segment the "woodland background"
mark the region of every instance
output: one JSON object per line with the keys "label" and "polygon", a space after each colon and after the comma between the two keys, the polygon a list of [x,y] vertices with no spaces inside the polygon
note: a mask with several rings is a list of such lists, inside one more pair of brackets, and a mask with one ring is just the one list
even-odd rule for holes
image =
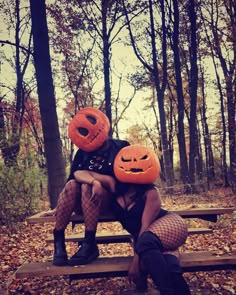
{"label": "woodland background", "polygon": [[67,136],[67,124],[79,108],[89,105],[102,109],[110,119],[112,126],[111,136],[118,138],[125,138],[131,142],[151,146],[158,154],[163,170],[158,184],[169,193],[173,193],[177,190],[189,194],[211,189],[212,184],[231,188],[235,194],[236,188],[236,129],[235,125],[236,87],[236,25],[235,0],[199,0],[179,1],[175,0],[143,1],[106,0],[46,1],[7,0],[0,3],[1,28],[0,33],[0,55],[1,59],[0,76],[0,183],[1,219],[3,224],[19,218],[23,218],[34,210],[39,202],[49,196],[50,206],[55,208],[58,195],[65,181],[75,149]]}
{"label": "woodland background", "polygon": [[[0,293],[7,294],[96,294],[117,295],[125,288],[130,288],[126,278],[83,280],[70,285],[67,278],[41,278],[18,280],[13,277],[14,272],[24,261],[43,261],[52,259],[53,246],[45,244],[45,239],[52,231],[52,225],[27,225],[23,222],[27,216],[37,211],[55,207],[59,193],[66,179],[75,150],[67,135],[68,122],[80,108],[88,105],[98,107],[107,114],[112,125],[111,136],[154,148],[159,157],[162,169],[158,184],[163,197],[163,204],[165,208],[235,206],[236,178],[236,94],[236,0],[230,0],[95,0],[0,0],[0,205]],[[211,226],[215,231],[210,235],[190,236],[181,251],[193,251],[212,250],[218,255],[235,250],[235,215],[222,217],[216,225],[191,219],[190,226]],[[193,294],[235,294],[235,271],[185,273]],[[121,244],[100,246],[101,254],[129,254],[131,249]],[[118,231],[120,226],[99,224],[98,231]],[[75,252],[75,245],[67,245],[69,255]],[[80,232],[84,229],[79,227],[75,230]]]}

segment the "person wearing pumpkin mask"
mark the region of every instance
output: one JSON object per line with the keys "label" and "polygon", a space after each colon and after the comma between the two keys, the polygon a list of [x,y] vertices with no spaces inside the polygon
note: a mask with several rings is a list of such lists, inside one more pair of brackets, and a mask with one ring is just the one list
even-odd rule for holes
{"label": "person wearing pumpkin mask", "polygon": [[154,184],[160,172],[160,167],[158,159],[155,153],[152,149],[143,146],[135,145],[130,145],[120,150],[114,162],[114,171],[117,181],[117,197],[113,199],[113,211],[122,225],[134,238],[134,256],[131,264],[129,268],[129,280],[138,283],[141,278],[142,269],[151,277],[155,285],[159,288],[161,295],[190,295],[191,293],[182,273],[178,257],[178,248],[183,245],[187,238],[187,226],[182,218],[177,214],[168,212],[161,207],[161,199],[157,188]]}
{"label": "person wearing pumpkin mask", "polygon": [[[109,208],[109,202],[111,202],[111,196],[115,191],[115,184],[113,166],[115,157],[119,150],[130,144],[126,141],[113,139],[108,137],[110,126],[109,121],[106,115],[98,109],[91,107],[85,107],[80,109],[70,122],[68,128],[68,134],[72,142],[79,148],[75,155],[71,168],[70,174],[64,187],[59,197],[57,206],[54,211],[56,219],[55,227],[53,231],[54,237],[54,249],[53,264],[57,266],[86,264],[99,257],[99,251],[95,239],[96,231],[99,215],[105,212]],[[84,241],[77,252],[68,260],[65,243],[65,230],[70,220],[71,214],[74,212],[78,214],[83,212],[85,227],[85,236]]]}

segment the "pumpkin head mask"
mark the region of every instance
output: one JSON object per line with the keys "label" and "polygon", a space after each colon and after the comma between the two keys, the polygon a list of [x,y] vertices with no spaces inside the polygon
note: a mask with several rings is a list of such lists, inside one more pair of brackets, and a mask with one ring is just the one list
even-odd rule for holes
{"label": "pumpkin head mask", "polygon": [[114,172],[117,179],[121,182],[133,183],[140,184],[150,184],[154,182],[159,175],[160,171],[160,166],[159,161],[157,156],[153,150],[144,146],[136,145],[131,145],[121,149],[117,155],[115,159],[114,166]]}
{"label": "pumpkin head mask", "polygon": [[110,127],[109,121],[107,117],[104,113],[97,109],[92,107],[85,107],[77,112],[77,113],[69,123],[68,130],[68,134],[71,140],[76,146],[82,150],[89,152],[94,151],[101,147],[107,138]]}

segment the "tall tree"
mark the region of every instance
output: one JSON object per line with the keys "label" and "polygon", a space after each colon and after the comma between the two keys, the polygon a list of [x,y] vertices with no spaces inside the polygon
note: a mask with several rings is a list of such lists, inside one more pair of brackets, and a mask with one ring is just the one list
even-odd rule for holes
{"label": "tall tree", "polygon": [[[233,48],[232,53],[232,59],[231,61],[227,51],[224,57],[224,51],[225,45],[221,30],[219,28],[219,20],[218,16],[220,4],[218,0],[216,0],[215,6],[216,12],[216,20],[211,14],[211,27],[213,35],[214,47],[217,57],[218,58],[223,72],[225,83],[227,102],[228,124],[229,147],[230,169],[230,180],[233,192],[236,192],[236,77],[236,43],[235,39],[236,17],[235,0],[223,0],[223,8],[226,13],[227,18],[228,22],[226,26],[229,32],[228,37],[231,43],[229,47]],[[213,2],[211,7],[213,8]]]}
{"label": "tall tree", "polygon": [[204,72],[202,66],[200,66],[201,82],[201,83],[202,105],[198,108],[200,108],[201,121],[202,123],[203,137],[205,153],[206,168],[206,172],[208,187],[209,189],[210,181],[211,181],[215,179],[214,161],[212,148],[211,141],[211,136],[209,130],[207,118],[207,107],[206,102],[205,87],[205,83]]}
{"label": "tall tree", "polygon": [[[226,185],[228,181],[227,176],[226,149],[224,146],[227,140],[229,149],[230,175],[230,179],[229,179],[233,192],[236,192],[236,118],[235,120],[236,112],[236,52],[235,30],[236,24],[235,0],[212,0],[210,1],[202,1],[201,10],[201,15],[203,20],[207,42],[214,65],[216,76],[216,80],[220,96],[221,113],[223,132],[223,144],[222,149],[223,159],[224,181]],[[227,116],[225,116],[224,109],[224,95],[226,98]],[[228,141],[226,137],[226,129],[228,129]],[[225,120],[228,116],[228,125]]]}
{"label": "tall tree", "polygon": [[58,197],[60,192],[63,187],[65,180],[65,164],[63,159],[61,142],[60,137],[56,107],[55,97],[50,58],[49,43],[48,31],[46,15],[46,7],[45,0],[37,0],[39,1],[30,0],[30,4],[34,49],[34,58],[36,74],[38,94],[44,141],[48,175],[48,190],[51,208],[56,208]]}
{"label": "tall tree", "polygon": [[105,109],[106,114],[111,124],[110,136],[112,133],[112,125],[113,121],[112,116],[112,111],[111,70],[111,57],[112,47],[113,43],[117,41],[121,32],[125,26],[125,25],[122,21],[123,12],[121,8],[121,0],[116,1],[112,0],[109,1],[105,0],[98,1],[90,0],[92,1],[77,0],[78,4],[82,11],[85,19],[85,27],[90,33],[91,37],[95,39],[98,47],[102,53],[103,73],[104,87]]}
{"label": "tall tree", "polygon": [[[1,131],[0,147],[4,160],[5,165],[9,166],[13,166],[17,165],[17,159],[20,149],[20,144],[22,129],[22,125],[25,109],[25,97],[26,87],[27,83],[25,83],[24,78],[29,62],[31,56],[31,52],[30,50],[32,38],[31,32],[28,32],[28,27],[29,17],[27,14],[22,16],[21,9],[21,4],[20,0],[16,0],[15,3],[10,4],[6,12],[7,16],[11,16],[11,10],[14,9],[13,18],[12,17],[13,22],[9,24],[8,23],[9,27],[13,26],[14,30],[14,41],[4,40],[0,40],[0,43],[8,47],[13,46],[15,49],[14,58],[14,62],[8,57],[4,58],[4,62],[8,61],[14,68],[16,76],[16,85],[14,88],[14,100],[16,100],[12,103],[14,106],[14,110],[12,110],[11,128],[8,132],[5,124],[6,120],[3,106],[0,110],[2,119],[0,126]],[[22,45],[22,40],[25,40],[29,43],[26,45]]]}
{"label": "tall tree", "polygon": [[180,20],[179,15],[179,0],[173,0],[173,13],[174,17],[173,34],[172,40],[173,39],[172,47],[174,58],[175,77],[176,81],[176,88],[178,103],[178,131],[177,136],[179,148],[180,168],[181,174],[181,178],[184,184],[188,183],[188,167],[186,147],[185,137],[184,122],[184,102],[183,85],[181,73],[181,65],[179,47],[179,24]]}
{"label": "tall tree", "polygon": [[174,182],[174,178],[173,167],[171,161],[170,147],[168,141],[166,121],[166,116],[164,104],[164,96],[167,84],[167,38],[166,36],[167,32],[166,27],[165,4],[164,0],[159,1],[159,7],[161,15],[161,21],[162,43],[161,47],[162,59],[162,63],[159,68],[160,61],[160,57],[157,52],[156,39],[156,35],[155,20],[153,10],[153,1],[149,0],[148,3],[149,20],[150,22],[148,30],[151,41],[150,43],[151,45],[150,49],[151,51],[151,63],[149,64],[143,57],[137,47],[133,33],[131,27],[131,22],[129,17],[129,13],[124,0],[123,1],[123,5],[126,16],[131,43],[131,44],[138,59],[142,64],[150,73],[154,82],[155,88],[157,95],[158,107],[159,111],[160,123],[161,137],[163,157],[164,161],[165,175],[166,180],[168,189],[171,193]]}
{"label": "tall tree", "polygon": [[190,109],[190,144],[189,167],[189,183],[193,190],[195,190],[195,185],[194,187],[195,179],[195,159],[196,161],[198,143],[197,138],[198,138],[196,121],[197,107],[197,99],[198,77],[197,54],[197,50],[198,46],[197,41],[197,22],[196,5],[194,0],[190,0],[188,4],[189,6],[190,33],[191,34],[190,47],[190,66],[191,64],[190,73],[190,79],[189,83],[190,91],[190,100],[191,104]]}

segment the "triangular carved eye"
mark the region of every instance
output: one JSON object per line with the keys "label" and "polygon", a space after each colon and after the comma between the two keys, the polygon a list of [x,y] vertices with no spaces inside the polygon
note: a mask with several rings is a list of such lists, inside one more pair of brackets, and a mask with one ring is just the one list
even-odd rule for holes
{"label": "triangular carved eye", "polygon": [[83,136],[87,136],[89,132],[88,131],[86,128],[80,127],[76,129],[78,130],[78,132]]}
{"label": "triangular carved eye", "polygon": [[121,159],[122,162],[130,162],[132,160],[130,159],[125,159],[123,156]]}
{"label": "triangular carved eye", "polygon": [[86,117],[90,123],[92,123],[94,126],[97,122],[97,119],[94,117],[90,115],[86,115]]}
{"label": "triangular carved eye", "polygon": [[146,155],[145,155],[141,158],[139,159],[141,160],[145,160],[149,157]]}

